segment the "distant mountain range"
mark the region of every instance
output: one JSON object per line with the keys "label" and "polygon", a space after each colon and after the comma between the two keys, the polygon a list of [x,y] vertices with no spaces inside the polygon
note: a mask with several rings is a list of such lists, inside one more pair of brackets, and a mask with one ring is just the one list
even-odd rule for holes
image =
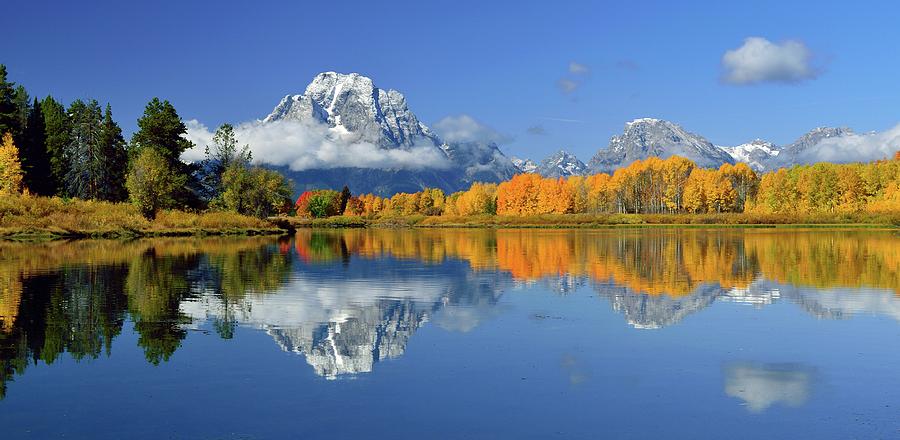
{"label": "distant mountain range", "polygon": [[674,155],[684,156],[703,167],[717,167],[724,163],[746,162],[758,172],[802,162],[822,139],[853,134],[849,128],[816,128],[789,145],[779,146],[759,139],[737,146],[718,146],[670,121],[643,117],[626,123],[622,134],[611,137],[607,147],[599,150],[586,164],[567,151],[560,150],[540,161],[507,157],[494,142],[447,141],[421,122],[409,108],[401,92],[377,88],[371,79],[361,75],[326,72],[316,76],[302,94],[286,95],[260,123],[263,127],[283,121],[292,121],[325,126],[330,133],[353,137],[353,142],[368,144],[382,151],[424,149],[435,157],[443,158],[441,166],[381,168],[346,167],[294,170],[285,165],[276,167],[294,180],[298,192],[315,188],[340,188],[346,184],[356,193],[371,192],[382,195],[418,191],[426,187],[437,187],[449,192],[465,189],[476,181],[497,182],[509,179],[516,173],[536,173],[548,177],[563,177],[613,171],[634,161],[652,156],[667,157]]}
{"label": "distant mountain range", "polygon": [[515,163],[521,172],[538,173],[546,177],[555,177],[581,174],[610,173],[637,160],[642,160],[652,156],[665,158],[675,155],[683,156],[706,168],[716,168],[725,163],[745,162],[756,171],[761,172],[808,162],[817,145],[824,139],[852,135],[853,131],[848,128],[819,127],[808,132],[789,145],[781,146],[759,139],[736,146],[716,146],[701,136],[687,131],[677,124],[660,119],[640,118],[625,124],[623,133],[612,137],[607,148],[599,150],[590,160],[586,166],[571,153],[560,151],[543,160],[539,166],[529,159],[518,159]]}

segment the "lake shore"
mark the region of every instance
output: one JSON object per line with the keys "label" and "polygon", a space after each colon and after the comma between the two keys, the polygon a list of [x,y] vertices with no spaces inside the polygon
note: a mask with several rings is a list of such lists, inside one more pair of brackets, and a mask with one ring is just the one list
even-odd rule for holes
{"label": "lake shore", "polygon": [[271,235],[284,234],[292,231],[292,225],[286,222],[263,219],[222,211],[189,212],[176,210],[160,211],[152,221],[142,217],[133,205],[126,203],[116,203],[27,196],[0,196],[0,240],[41,241],[64,239],[99,238],[132,238],[166,236],[198,236]]}
{"label": "lake shore", "polygon": [[376,217],[354,216],[337,216],[317,219],[283,216],[263,219],[222,211],[191,212],[176,210],[161,211],[152,221],[142,217],[132,204],[24,196],[0,196],[0,240],[35,241],[94,238],[130,238],[169,236],[234,236],[277,235],[290,233],[299,228],[536,228],[550,229],[595,228],[662,228],[669,227],[688,228],[711,227],[762,228],[900,228],[900,213],[852,213],[788,216],[769,214],[730,213],[716,214],[554,214],[527,216],[482,215],[462,216],[385,215]]}
{"label": "lake shore", "polygon": [[721,214],[552,214],[532,216],[510,216],[488,215],[464,216],[389,216],[379,217],[339,216],[314,219],[294,217],[283,217],[278,220],[295,228],[358,228],[375,227],[398,228],[408,227],[415,228],[533,228],[556,229],[586,228],[651,227],[725,227],[748,228],[823,228],[828,227],[851,228],[900,228],[900,213],[878,214],[835,214],[786,217],[782,216],[738,213]]}

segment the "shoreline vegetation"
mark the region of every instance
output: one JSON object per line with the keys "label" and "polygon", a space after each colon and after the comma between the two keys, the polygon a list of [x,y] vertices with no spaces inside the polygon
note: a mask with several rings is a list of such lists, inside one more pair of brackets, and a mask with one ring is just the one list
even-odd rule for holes
{"label": "shoreline vegetation", "polygon": [[687,228],[828,228],[900,228],[900,214],[847,214],[795,216],[791,217],[737,213],[716,214],[551,214],[524,216],[481,215],[469,216],[427,216],[421,215],[374,217],[354,216],[339,216],[319,218],[284,217],[279,219],[296,229],[309,228],[524,228],[547,229],[662,228],[670,227]]}
{"label": "shoreline vegetation", "polygon": [[691,228],[818,228],[825,227],[848,228],[900,228],[900,213],[848,213],[786,216],[769,214],[733,213],[701,214],[550,214],[519,216],[486,214],[462,216],[456,215],[428,216],[419,214],[371,216],[341,215],[319,218],[292,216],[276,216],[263,219],[227,211],[188,212],[177,210],[161,210],[153,220],[146,219],[133,204],[24,195],[1,195],[0,200],[0,241],[44,241],[68,239],[112,238],[127,239],[164,236],[246,236],[291,234],[297,229],[312,228],[541,228],[545,229],[658,228],[674,227]]}
{"label": "shoreline vegetation", "polygon": [[145,218],[133,204],[73,199],[68,200],[58,197],[44,197],[14,194],[0,196],[0,240],[40,241],[62,239],[95,238],[133,238],[159,236],[250,235],[266,235],[283,234],[290,231],[290,225],[225,211],[190,212],[175,210],[159,211],[153,220]]}

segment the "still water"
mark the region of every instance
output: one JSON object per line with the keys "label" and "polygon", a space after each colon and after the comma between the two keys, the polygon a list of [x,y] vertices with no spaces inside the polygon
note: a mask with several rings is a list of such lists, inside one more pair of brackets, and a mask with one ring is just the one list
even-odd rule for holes
{"label": "still water", "polygon": [[900,235],[897,231],[659,229],[586,231],[495,230],[305,230],[290,238],[221,238],[59,242],[43,244],[0,243],[0,438],[258,439],[271,438],[418,438],[734,438],[900,438]]}

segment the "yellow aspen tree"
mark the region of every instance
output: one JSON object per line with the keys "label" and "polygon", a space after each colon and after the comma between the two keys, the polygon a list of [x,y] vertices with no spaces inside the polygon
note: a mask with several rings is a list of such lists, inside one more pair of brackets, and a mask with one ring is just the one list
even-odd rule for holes
{"label": "yellow aspen tree", "polygon": [[2,141],[0,144],[0,194],[5,194],[20,193],[22,189],[23,173],[19,156],[19,152],[13,141],[12,135],[8,132],[3,134]]}

